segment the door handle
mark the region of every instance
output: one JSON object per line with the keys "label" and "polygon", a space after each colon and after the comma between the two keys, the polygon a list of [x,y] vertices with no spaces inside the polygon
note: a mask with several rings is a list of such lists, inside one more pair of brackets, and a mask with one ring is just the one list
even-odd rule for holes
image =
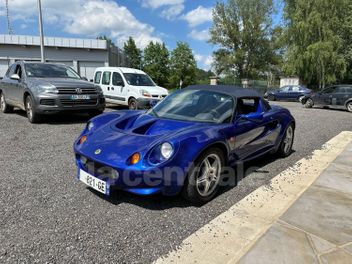
{"label": "door handle", "polygon": [[110,89],[110,87],[107,87],[108,92]]}

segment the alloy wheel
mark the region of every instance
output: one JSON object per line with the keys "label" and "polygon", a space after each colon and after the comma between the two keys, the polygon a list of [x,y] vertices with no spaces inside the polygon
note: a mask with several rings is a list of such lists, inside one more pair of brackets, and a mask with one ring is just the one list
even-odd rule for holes
{"label": "alloy wheel", "polygon": [[6,106],[5,100],[3,94],[1,94],[0,99],[0,107],[2,111],[4,111]]}
{"label": "alloy wheel", "polygon": [[308,109],[309,108],[313,107],[314,103],[312,99],[310,98],[306,101],[305,105]]}
{"label": "alloy wheel", "polygon": [[27,115],[30,120],[33,118],[33,112],[31,100],[28,96],[26,102],[26,111]]}
{"label": "alloy wheel", "polygon": [[350,112],[352,112],[352,102],[349,102],[347,105],[347,110]]}
{"label": "alloy wheel", "polygon": [[196,184],[197,190],[200,195],[204,197],[208,196],[212,194],[216,188],[219,182],[221,173],[221,161],[219,156],[215,154],[210,154],[205,158],[201,164],[199,169],[200,169],[198,176],[196,180]]}
{"label": "alloy wheel", "polygon": [[293,141],[293,130],[292,126],[289,126],[287,129],[285,136],[284,143],[283,141],[284,145],[284,151],[286,154],[290,152],[292,147]]}

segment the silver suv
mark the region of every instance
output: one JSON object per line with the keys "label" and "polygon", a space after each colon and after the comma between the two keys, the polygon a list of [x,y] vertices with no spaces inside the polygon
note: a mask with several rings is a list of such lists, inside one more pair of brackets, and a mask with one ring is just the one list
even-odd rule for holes
{"label": "silver suv", "polygon": [[28,119],[32,123],[40,122],[42,115],[53,114],[65,111],[85,112],[91,115],[96,115],[102,113],[105,108],[105,99],[100,87],[82,79],[72,68],[61,64],[46,63],[28,62],[19,61],[10,66],[5,76],[0,82],[0,104],[2,112],[7,113],[13,111],[14,106],[26,111]]}

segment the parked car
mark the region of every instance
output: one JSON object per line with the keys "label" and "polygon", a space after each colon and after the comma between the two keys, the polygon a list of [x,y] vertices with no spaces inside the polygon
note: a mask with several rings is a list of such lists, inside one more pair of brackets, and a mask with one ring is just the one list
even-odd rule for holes
{"label": "parked car", "polygon": [[270,153],[277,153],[284,157],[290,155],[294,138],[295,120],[287,109],[277,106],[271,106],[256,91],[228,86],[192,86],[175,92],[147,111],[122,111],[106,113],[90,120],[85,128],[74,144],[74,148],[78,170],[78,179],[97,191],[109,196],[112,189],[116,188],[140,195],[148,195],[159,193],[166,195],[175,195],[181,192],[187,199],[195,203],[203,203],[209,201],[216,195],[222,179],[225,166],[230,166],[235,161],[245,161]]}
{"label": "parked car", "polygon": [[307,95],[311,94],[312,90],[309,89],[303,86],[293,85],[289,85],[291,86],[285,86],[275,90],[266,92],[264,96],[266,98],[271,101],[279,100],[296,101],[300,101]]}
{"label": "parked car", "polygon": [[134,110],[140,108],[148,108],[151,100],[161,100],[168,95],[167,89],[157,86],[154,82],[145,72],[136,69],[119,67],[104,67],[95,69],[94,83],[100,85],[108,103],[119,105],[125,105],[129,107],[129,109]]}
{"label": "parked car", "polygon": [[312,108],[313,106],[328,107],[340,109],[345,109],[352,113],[352,85],[336,85],[328,87],[320,92],[314,93],[315,94],[305,96],[301,101],[303,105],[307,108]]}
{"label": "parked car", "polygon": [[72,68],[61,64],[30,62],[19,61],[10,66],[4,77],[0,82],[0,103],[2,112],[7,113],[12,112],[15,106],[26,111],[28,119],[32,123],[40,122],[42,115],[54,114],[66,111],[72,111],[88,113],[92,115],[101,114],[105,108],[105,99],[100,87],[82,79]]}

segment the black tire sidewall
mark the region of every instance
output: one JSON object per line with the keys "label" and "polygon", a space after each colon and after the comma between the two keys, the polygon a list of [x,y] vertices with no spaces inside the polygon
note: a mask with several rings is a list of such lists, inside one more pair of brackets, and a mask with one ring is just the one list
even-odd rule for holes
{"label": "black tire sidewall", "polygon": [[198,174],[196,168],[198,168],[206,157],[211,154],[215,154],[218,155],[221,161],[221,165],[222,171],[225,164],[225,157],[223,151],[218,148],[210,148],[205,151],[198,157],[194,163],[194,166],[192,166],[184,183],[182,194],[184,198],[192,203],[201,205],[213,199],[217,194],[220,187],[219,183],[223,182],[222,181],[222,173],[220,173],[220,178],[218,184],[214,190],[210,195],[206,196],[201,196],[197,189],[196,183]]}

